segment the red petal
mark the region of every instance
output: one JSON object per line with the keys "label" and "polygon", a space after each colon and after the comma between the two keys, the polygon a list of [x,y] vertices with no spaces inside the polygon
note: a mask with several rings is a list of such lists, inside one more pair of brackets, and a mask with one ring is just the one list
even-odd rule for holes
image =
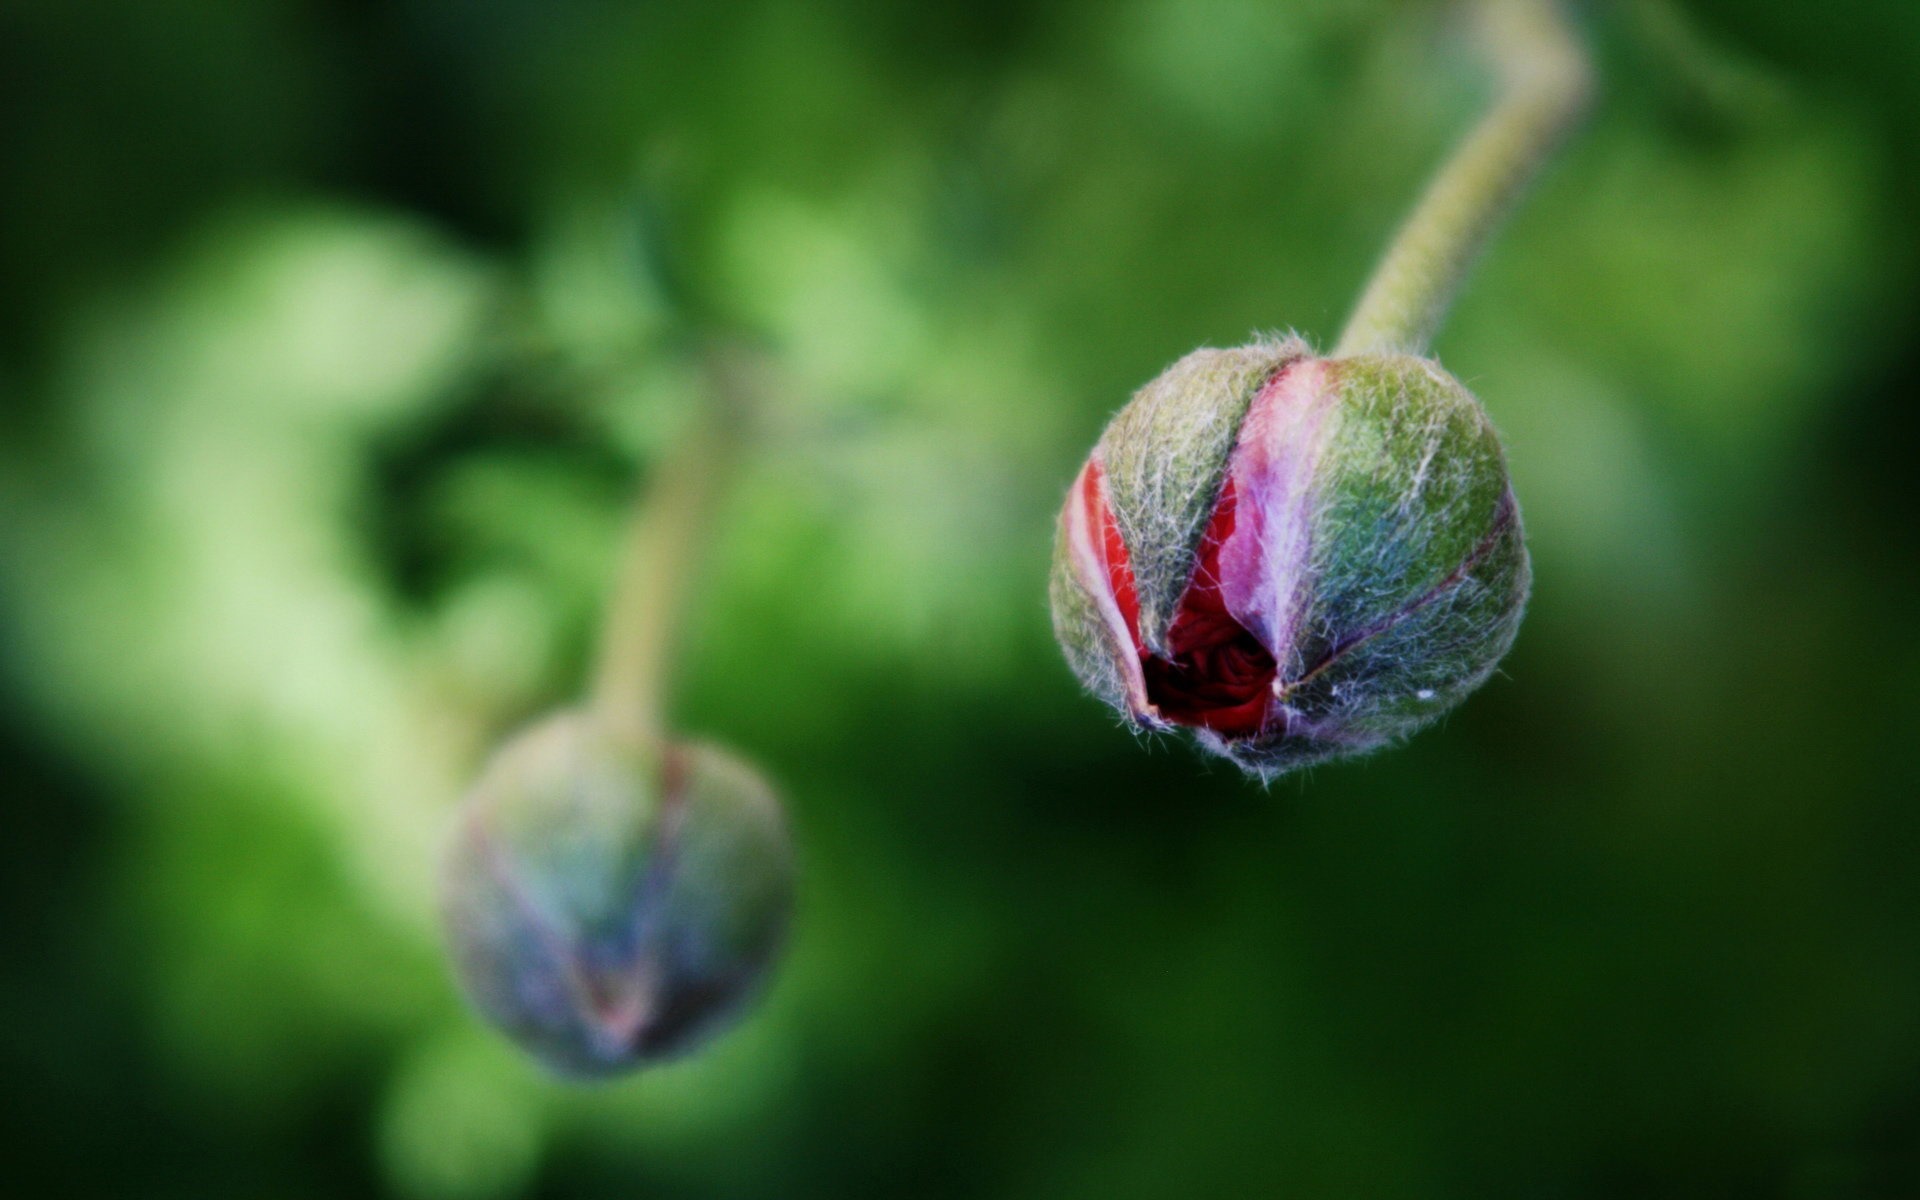
{"label": "red petal", "polygon": [[1169,660],[1147,655],[1142,659],[1148,696],[1167,719],[1186,725],[1204,727],[1229,737],[1257,734],[1265,723],[1277,663],[1254,634],[1229,615],[1220,587],[1220,551],[1234,532],[1237,497],[1231,479],[1226,481],[1202,539],[1193,575],[1168,632]]}
{"label": "red petal", "polygon": [[1103,467],[1096,459],[1089,462],[1082,476],[1080,499],[1085,508],[1088,529],[1097,531],[1096,547],[1106,571],[1110,591],[1125,622],[1128,634],[1136,651],[1140,650],[1139,611],[1134,578],[1129,555],[1110,505],[1105,496]]}

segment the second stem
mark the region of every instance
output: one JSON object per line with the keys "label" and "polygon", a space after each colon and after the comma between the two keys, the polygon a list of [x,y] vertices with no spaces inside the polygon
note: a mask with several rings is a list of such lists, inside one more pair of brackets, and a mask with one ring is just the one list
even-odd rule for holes
{"label": "second stem", "polygon": [[703,360],[705,391],[698,416],[678,447],[663,463],[635,506],[603,627],[592,700],[598,716],[612,732],[635,740],[664,737],[673,671],[689,605],[717,510],[739,455],[745,411],[744,363],[728,348],[707,351]]}

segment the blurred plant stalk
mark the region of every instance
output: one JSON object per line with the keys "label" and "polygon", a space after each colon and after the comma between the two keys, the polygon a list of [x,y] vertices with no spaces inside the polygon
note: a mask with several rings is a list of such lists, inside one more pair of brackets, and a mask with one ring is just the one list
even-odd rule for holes
{"label": "blurred plant stalk", "polygon": [[707,377],[707,399],[679,445],[638,499],[629,518],[629,532],[605,617],[591,700],[607,731],[630,741],[662,738],[666,733],[666,712],[677,646],[684,631],[686,610],[696,586],[713,519],[738,460],[751,413],[748,401],[753,365],[746,350],[723,343],[705,350],[701,366]]}
{"label": "blurred plant stalk", "polygon": [[1466,275],[1519,197],[1585,111],[1593,90],[1593,71],[1582,42],[1569,25],[1559,0],[1477,0],[1472,15],[1478,37],[1495,70],[1499,92],[1492,106],[1438,172],[1388,248],[1355,307],[1332,355],[1337,358],[1376,352],[1425,353]]}

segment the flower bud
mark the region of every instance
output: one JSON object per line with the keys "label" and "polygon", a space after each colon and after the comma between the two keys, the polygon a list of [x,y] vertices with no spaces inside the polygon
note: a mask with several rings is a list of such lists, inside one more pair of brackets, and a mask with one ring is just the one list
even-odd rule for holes
{"label": "flower bud", "polygon": [[1491,673],[1514,639],[1531,580],[1519,516],[1496,434],[1475,397],[1433,362],[1400,354],[1321,359],[1297,338],[1188,354],[1147,386],[1114,418],[1070,491],[1059,525],[1051,587],[1055,629],[1072,669],[1094,693],[1145,729],[1190,728],[1206,747],[1263,776],[1378,747],[1409,734],[1459,702]]}
{"label": "flower bud", "polygon": [[569,1076],[607,1075],[687,1050],[729,1022],[766,976],[783,943],[793,898],[793,856],[778,801],[757,774],[734,757],[706,745],[637,743],[613,737],[588,715],[568,712],[550,718],[514,738],[495,756],[465,804],[443,880],[443,917],[462,987],[481,1013],[548,1066]]}

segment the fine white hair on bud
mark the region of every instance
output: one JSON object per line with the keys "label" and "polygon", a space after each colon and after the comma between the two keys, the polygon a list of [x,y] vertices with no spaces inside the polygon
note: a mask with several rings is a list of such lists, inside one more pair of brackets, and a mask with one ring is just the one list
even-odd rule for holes
{"label": "fine white hair on bud", "polygon": [[616,738],[586,712],[562,712],[511,739],[495,756],[465,802],[443,876],[443,919],[462,988],[478,1011],[554,1071],[571,1076],[606,1076],[689,1050],[730,1023],[759,988],[782,947],[793,901],[795,868],[779,801],[757,772],[713,746]]}
{"label": "fine white hair on bud", "polygon": [[1262,777],[1383,746],[1432,721],[1485,681],[1514,640],[1531,580],[1519,515],[1497,436],[1476,398],[1429,359],[1391,353],[1324,359],[1293,338],[1190,353],[1145,387],[1114,418],[1070,490],[1059,524],[1051,589],[1055,629],[1069,663],[1089,689],[1144,729],[1188,728],[1203,745]]}

